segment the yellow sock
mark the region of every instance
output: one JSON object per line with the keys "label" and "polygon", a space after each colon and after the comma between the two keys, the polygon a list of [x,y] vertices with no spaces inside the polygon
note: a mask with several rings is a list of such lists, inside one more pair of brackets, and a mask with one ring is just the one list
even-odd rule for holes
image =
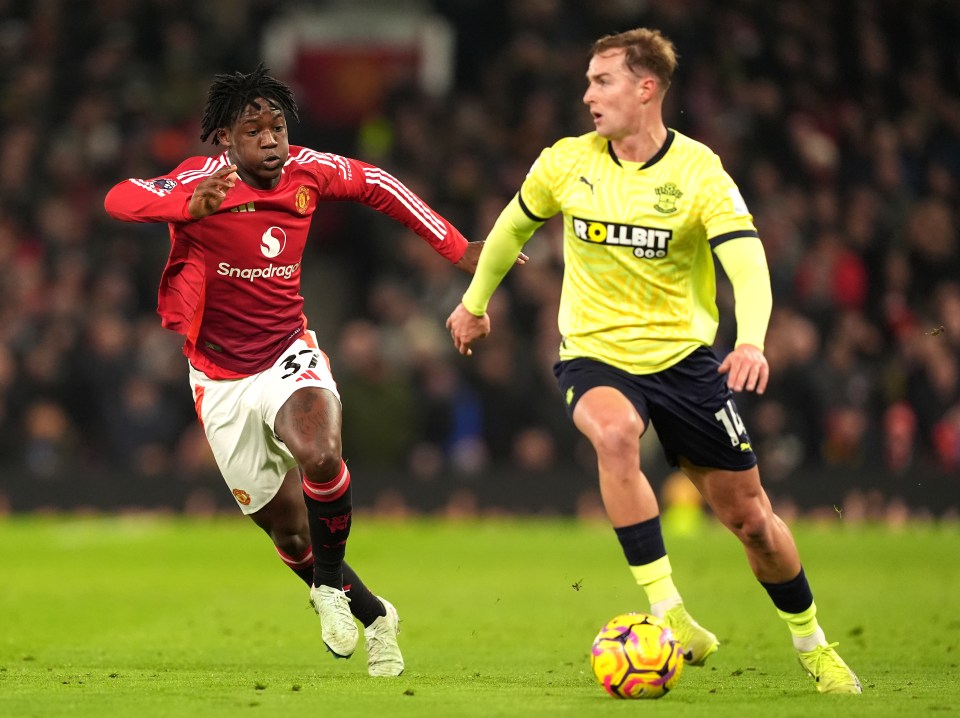
{"label": "yellow sock", "polygon": [[781,618],[786,621],[791,634],[798,637],[804,637],[812,635],[819,627],[816,617],[816,606],[814,602],[807,610],[797,614],[784,612],[778,609],[778,613]]}
{"label": "yellow sock", "polygon": [[651,605],[652,611],[657,615],[663,615],[658,609],[665,610],[673,605],[681,603],[680,595],[672,580],[672,570],[668,556],[664,556],[648,564],[629,567],[639,585],[643,588]]}
{"label": "yellow sock", "polygon": [[800,613],[790,613],[778,610],[780,617],[785,620],[792,635],[794,646],[801,651],[810,651],[820,645],[824,645],[826,641],[824,634],[816,618],[816,606],[813,602],[808,609]]}

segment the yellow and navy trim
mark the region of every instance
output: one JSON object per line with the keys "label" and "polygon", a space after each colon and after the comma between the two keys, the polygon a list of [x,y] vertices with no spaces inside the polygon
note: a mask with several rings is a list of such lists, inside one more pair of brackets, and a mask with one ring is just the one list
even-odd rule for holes
{"label": "yellow and navy trim", "polygon": [[756,229],[744,229],[724,233],[709,239],[709,243],[712,249],[715,249],[720,245],[730,240],[745,237],[760,238]]}
{"label": "yellow and navy trim", "polygon": [[538,216],[531,211],[524,201],[521,194],[518,191],[517,197],[520,207],[525,214],[533,221],[541,223],[546,222],[548,218],[543,218]]}
{"label": "yellow and navy trim", "polygon": [[[672,145],[675,138],[675,131],[667,128],[667,137],[660,149],[648,160],[640,165],[638,171],[648,168],[660,161],[666,154]],[[617,165],[622,166],[622,165],[614,150],[612,143],[608,139],[607,144],[608,153]]]}

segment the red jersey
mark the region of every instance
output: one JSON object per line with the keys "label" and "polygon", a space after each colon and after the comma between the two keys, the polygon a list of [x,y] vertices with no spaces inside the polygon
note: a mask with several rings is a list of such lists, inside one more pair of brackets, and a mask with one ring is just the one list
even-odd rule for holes
{"label": "red jersey", "polygon": [[184,353],[196,367],[213,378],[234,378],[259,372],[272,365],[286,347],[307,329],[300,289],[301,263],[312,215],[320,201],[347,200],[360,202],[392,217],[414,231],[452,263],[461,259],[468,243],[462,234],[401,182],[383,170],[355,159],[290,145],[290,153],[277,187],[261,191],[238,180],[216,212],[199,220],[191,219],[187,207],[197,182],[230,164],[228,156],[188,158],[168,175],[150,179],[129,179],[113,187],[105,198],[105,210],[116,219],[135,222],[168,222],[172,248],[160,282],[158,308],[164,326],[185,335]]}

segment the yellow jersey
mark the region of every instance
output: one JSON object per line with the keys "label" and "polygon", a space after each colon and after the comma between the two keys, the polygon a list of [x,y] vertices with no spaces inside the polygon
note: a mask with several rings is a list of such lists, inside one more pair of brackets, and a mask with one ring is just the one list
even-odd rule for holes
{"label": "yellow jersey", "polygon": [[619,161],[609,142],[595,132],[563,139],[541,152],[517,194],[520,206],[532,221],[544,221],[558,213],[563,213],[565,267],[558,321],[562,339],[559,358],[591,357],[635,374],[655,373],[671,366],[702,345],[712,345],[718,326],[713,248],[727,240],[758,235],[749,212],[735,183],[723,168],[719,157],[707,146],[671,129],[661,150],[645,164]]}

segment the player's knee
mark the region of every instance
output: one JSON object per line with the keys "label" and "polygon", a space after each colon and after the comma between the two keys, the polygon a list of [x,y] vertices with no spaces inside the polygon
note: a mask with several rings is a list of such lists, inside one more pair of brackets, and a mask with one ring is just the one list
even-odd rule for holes
{"label": "player's knee", "polygon": [[731,518],[727,524],[732,531],[736,534],[743,544],[761,550],[771,545],[771,526],[770,517],[761,511],[748,511],[739,514],[735,517]]}
{"label": "player's knee", "polygon": [[296,503],[292,501],[286,501],[282,511],[274,511],[266,522],[260,522],[276,547],[291,556],[298,556],[305,552],[311,545],[311,538],[302,493],[298,491],[294,496]]}
{"label": "player's knee", "polygon": [[317,447],[313,449],[305,456],[299,459],[299,463],[307,478],[314,482],[323,483],[331,480],[340,473],[342,466],[341,452],[335,447],[330,446],[326,447]]}
{"label": "player's knee", "polygon": [[599,456],[604,457],[622,457],[626,456],[634,458],[639,457],[639,430],[634,430],[629,426],[611,426],[602,428],[593,438],[592,442]]}
{"label": "player's knee", "polygon": [[311,546],[311,540],[308,530],[300,530],[291,526],[281,526],[273,528],[270,532],[270,536],[275,546],[289,556],[302,556]]}

